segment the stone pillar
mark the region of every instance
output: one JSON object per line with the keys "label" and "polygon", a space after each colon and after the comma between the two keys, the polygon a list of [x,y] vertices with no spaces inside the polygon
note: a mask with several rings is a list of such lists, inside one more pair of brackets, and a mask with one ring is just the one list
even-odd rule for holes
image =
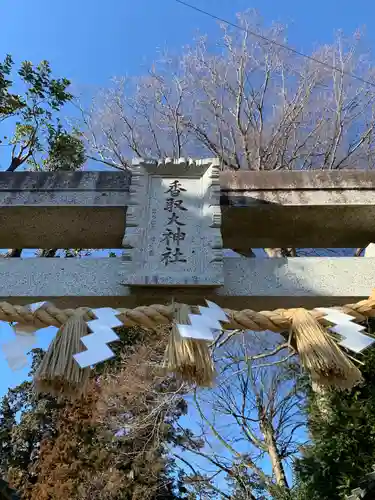
{"label": "stone pillar", "polygon": [[375,257],[375,244],[373,243],[371,243],[365,248],[364,257]]}

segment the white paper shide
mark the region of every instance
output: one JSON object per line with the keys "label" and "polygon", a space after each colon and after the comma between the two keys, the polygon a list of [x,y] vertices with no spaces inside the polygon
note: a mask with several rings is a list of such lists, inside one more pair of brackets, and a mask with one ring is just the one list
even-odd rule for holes
{"label": "white paper shide", "polygon": [[101,308],[92,310],[97,319],[87,322],[88,326],[92,333],[81,338],[81,341],[88,350],[75,354],[74,358],[82,369],[106,360],[112,358],[114,354],[107,344],[119,340],[118,335],[111,329],[122,325],[122,323],[117,317],[120,311],[110,308]]}
{"label": "white paper shide", "polygon": [[[27,366],[29,362],[26,354],[37,345],[38,340],[36,334],[38,329],[33,325],[25,325],[17,322],[13,327],[14,337],[12,340],[6,343],[2,344],[1,348],[7,361],[9,368],[14,371],[19,370]],[[48,302],[44,301],[44,302],[33,303],[26,306],[30,312],[34,313],[39,309],[48,306]]]}
{"label": "white paper shide", "polygon": [[362,333],[366,328],[354,322],[355,318],[338,310],[327,308],[316,308],[317,311],[320,311],[325,314],[324,319],[336,326],[328,328],[343,338],[339,341],[339,345],[356,353],[360,353],[375,342],[375,339]]}
{"label": "white paper shide", "polygon": [[210,301],[206,300],[208,307],[199,307],[200,314],[189,314],[189,318],[190,324],[188,325],[176,324],[177,328],[181,336],[185,338],[190,338],[209,341],[214,341],[213,332],[222,329],[221,322],[229,322],[226,313],[216,304]]}

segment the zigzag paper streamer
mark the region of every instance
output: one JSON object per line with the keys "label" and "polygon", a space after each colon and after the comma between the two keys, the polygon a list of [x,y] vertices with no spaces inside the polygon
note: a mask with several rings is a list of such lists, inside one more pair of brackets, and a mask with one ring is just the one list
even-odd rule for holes
{"label": "zigzag paper streamer", "polygon": [[111,329],[114,327],[121,326],[122,322],[117,317],[120,311],[110,308],[101,308],[92,310],[97,319],[87,322],[88,326],[92,333],[81,338],[82,342],[88,350],[75,354],[74,358],[82,369],[114,357],[113,351],[108,347],[108,343],[119,340],[119,338],[116,333]]}
{"label": "zigzag paper streamer", "polygon": [[[11,370],[15,371],[25,367],[30,363],[27,357],[27,353],[36,345],[38,340],[35,332],[39,329],[32,325],[24,325],[21,323],[17,323],[12,327],[16,337],[7,343],[2,344],[1,348]],[[33,303],[26,306],[32,313],[41,308],[50,304],[45,301],[43,302]]]}
{"label": "zigzag paper streamer", "polygon": [[32,334],[18,333],[15,339],[9,342],[2,345],[2,350],[4,354],[8,364],[11,370],[15,371],[23,368],[29,364],[29,362],[26,354],[36,345],[37,341],[37,337]]}
{"label": "zigzag paper streamer", "polygon": [[336,326],[330,327],[331,330],[341,336],[343,338],[338,342],[340,346],[344,347],[356,353],[360,353],[361,352],[375,342],[375,339],[361,332],[366,328],[353,322],[356,320],[351,316],[337,310],[326,308],[316,308],[316,310],[323,312],[325,315],[324,319],[325,319]]}
{"label": "zigzag paper streamer", "polygon": [[41,308],[46,307],[50,305],[50,303],[46,301],[41,301],[43,302],[33,303],[26,306],[33,314],[36,310],[37,310]]}
{"label": "zigzag paper streamer", "polygon": [[213,333],[214,331],[223,329],[220,322],[228,322],[228,318],[225,312],[216,304],[210,301],[206,300],[208,307],[199,307],[200,314],[188,314],[190,325],[186,325],[176,324],[177,328],[181,336],[185,338],[191,338],[210,341],[214,340]]}

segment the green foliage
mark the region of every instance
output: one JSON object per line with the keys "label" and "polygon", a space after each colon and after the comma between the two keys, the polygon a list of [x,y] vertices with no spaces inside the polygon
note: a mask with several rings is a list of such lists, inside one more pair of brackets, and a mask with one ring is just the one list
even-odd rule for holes
{"label": "green foliage", "polygon": [[[174,500],[193,497],[188,495],[185,487],[183,474],[178,475],[173,461],[168,456],[168,443],[175,443],[182,439],[175,430],[175,423],[186,411],[186,403],[182,397],[172,397],[170,406],[163,403],[176,389],[174,380],[159,378],[157,382],[143,370],[144,360],[160,361],[165,348],[164,339],[154,341],[155,333],[151,335],[139,328],[118,329],[121,341],[116,343],[117,361],[98,365],[93,374],[92,384],[88,397],[73,404],[60,402],[47,395],[34,396],[30,381],[26,381],[17,387],[9,390],[0,403],[0,476],[9,481],[12,487],[21,492],[24,500],[51,500],[65,498],[80,500]],[[40,349],[34,349],[30,376],[34,373],[45,353]],[[131,370],[127,371],[127,358],[131,360],[134,355],[137,359]],[[115,430],[129,427],[133,430],[118,434]],[[122,354],[126,358],[121,367],[118,362]],[[140,387],[140,391],[132,389],[133,385]],[[137,346],[143,346],[139,355]]]}
{"label": "green foliage", "polygon": [[[51,69],[48,61],[43,60],[37,67],[34,67],[30,61],[24,61],[18,73],[21,78],[28,86],[27,97],[31,97],[34,100],[38,99],[46,101],[52,110],[58,111],[65,103],[71,100],[73,96],[67,90],[70,85],[70,81],[66,78],[58,79],[51,78]],[[39,108],[41,114],[44,112],[43,108]]]}
{"label": "green foliage", "polygon": [[[246,500],[250,499],[265,500],[267,499],[267,488],[259,482],[259,477],[255,474],[249,471],[250,470],[241,464],[238,464],[235,468],[233,476],[237,476],[235,481],[231,475],[227,479],[228,485],[231,486],[231,498],[234,500]],[[241,477],[240,481],[238,481],[237,477]]]}
{"label": "green foliage", "polygon": [[13,61],[10,55],[5,56],[4,63],[0,63],[0,122],[3,117],[6,117],[12,115],[26,106],[21,97],[15,94],[11,94],[9,91],[12,84],[12,82],[9,78],[11,73],[11,70],[13,65]]}
{"label": "green foliage", "polygon": [[[2,399],[0,405],[0,447],[2,451],[0,455],[0,474],[6,479],[10,474],[16,478],[16,488],[25,481],[33,481],[31,466],[38,458],[39,447],[42,439],[52,436],[54,432],[54,425],[60,406],[54,398],[46,396],[36,397],[32,392],[31,381],[26,381],[16,387],[8,390],[7,394]],[[31,376],[40,362],[44,353],[40,348],[32,350],[33,358],[30,374]]]}
{"label": "green foliage", "polygon": [[53,171],[61,170],[68,171],[73,171],[80,167],[85,161],[85,151],[84,146],[76,130],[73,136],[65,131],[64,130],[59,122],[56,128],[49,126],[48,145],[48,156],[44,163],[46,170]]}
{"label": "green foliage", "polygon": [[[81,167],[85,161],[85,151],[80,135],[77,130],[68,131],[63,128],[59,119],[58,115],[64,105],[72,101],[73,96],[68,90],[71,82],[65,78],[54,78],[48,61],[43,61],[35,67],[30,61],[23,61],[18,72],[19,81],[13,82],[12,73],[14,63],[11,56],[7,55],[0,65],[0,123],[6,120],[13,130],[11,137],[5,136],[0,136],[0,145],[9,147],[10,159],[7,171],[14,171],[25,163],[36,169],[45,168],[52,171],[59,169],[64,170],[75,170]],[[17,88],[22,87],[23,93],[11,92],[16,83]]]}
{"label": "green foliage", "polygon": [[[365,365],[361,368],[364,376],[364,384],[347,393],[335,392],[330,394],[325,401],[310,391],[308,395],[307,411],[312,444],[305,447],[301,458],[297,460],[296,465],[297,484],[296,497],[301,500],[327,500],[344,499],[359,482],[366,473],[371,472],[375,459],[375,349],[366,352],[363,358]],[[327,410],[322,414],[322,403]]]}

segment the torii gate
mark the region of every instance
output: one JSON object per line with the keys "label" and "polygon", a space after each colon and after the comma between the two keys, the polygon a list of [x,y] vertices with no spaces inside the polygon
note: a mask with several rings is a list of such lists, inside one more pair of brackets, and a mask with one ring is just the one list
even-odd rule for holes
{"label": "torii gate", "polygon": [[[203,304],[206,299],[232,311],[226,312],[228,327],[286,330],[292,326],[303,364],[323,382],[331,379],[348,387],[360,380],[360,372],[338,348],[322,325],[343,336],[341,346],[349,350],[354,344],[365,347],[374,341],[360,333],[363,328],[349,322],[375,315],[375,297],[359,302],[371,295],[375,282],[375,261],[374,257],[298,258],[260,259],[224,256],[223,248],[236,249],[239,253],[262,247],[363,247],[374,239],[375,175],[370,172],[221,172],[216,159],[194,161],[167,159],[161,162],[141,160],[133,161],[131,172],[17,173],[0,173],[0,246],[16,248],[124,248],[122,258],[61,259],[57,258],[31,259],[12,258],[0,260],[0,301],[0,318],[38,326],[68,324],[69,315],[75,315],[75,359],[83,369],[93,364],[100,350],[105,350],[107,358],[113,354],[105,344],[118,338],[110,327],[137,324],[150,327],[174,321],[173,309],[162,306],[175,299],[186,304]],[[342,312],[315,309],[313,314],[303,311],[298,321],[295,313],[271,311],[276,308],[320,308],[349,304]],[[48,361],[41,371],[52,381],[78,370],[70,354],[61,373],[49,372]],[[33,313],[9,304],[30,304],[38,301],[52,302],[56,308]],[[116,314],[93,313],[92,309],[105,306],[120,309]],[[126,309],[149,304],[160,304],[134,313]],[[77,313],[60,309],[86,307],[79,321]],[[187,373],[192,366],[182,347],[181,367],[186,360]],[[264,310],[263,314],[244,310],[237,316],[236,309]],[[197,356],[207,360],[208,346]],[[214,314],[210,321],[217,324],[223,318]],[[52,358],[59,348],[50,346]],[[194,319],[203,325],[208,318]],[[88,335],[85,320],[93,333]]]}
{"label": "torii gate", "polygon": [[[51,300],[59,307],[95,306],[130,307],[137,305],[168,302],[173,296],[192,304],[201,303],[205,297],[224,307],[262,309],[301,306],[305,307],[341,305],[368,297],[375,284],[375,261],[371,258],[340,257],[259,259],[223,256],[222,249],[227,248],[246,252],[249,248],[274,247],[333,247],[340,248],[365,246],[374,239],[375,219],[375,173],[351,171],[285,172],[220,172],[216,160],[202,160],[192,164],[182,159],[175,161],[167,159],[164,163],[134,161],[133,172],[26,172],[0,173],[0,247],[7,248],[116,248],[135,246],[125,250],[123,260],[109,257],[84,259],[26,259],[16,258],[0,260],[0,299],[19,304],[42,300]],[[180,236],[172,236],[187,262],[162,262],[168,230],[168,216],[174,213],[181,216]],[[183,203],[173,211],[164,210],[168,195],[163,187],[174,181],[181,181]],[[180,210],[185,203],[188,210]]]}

